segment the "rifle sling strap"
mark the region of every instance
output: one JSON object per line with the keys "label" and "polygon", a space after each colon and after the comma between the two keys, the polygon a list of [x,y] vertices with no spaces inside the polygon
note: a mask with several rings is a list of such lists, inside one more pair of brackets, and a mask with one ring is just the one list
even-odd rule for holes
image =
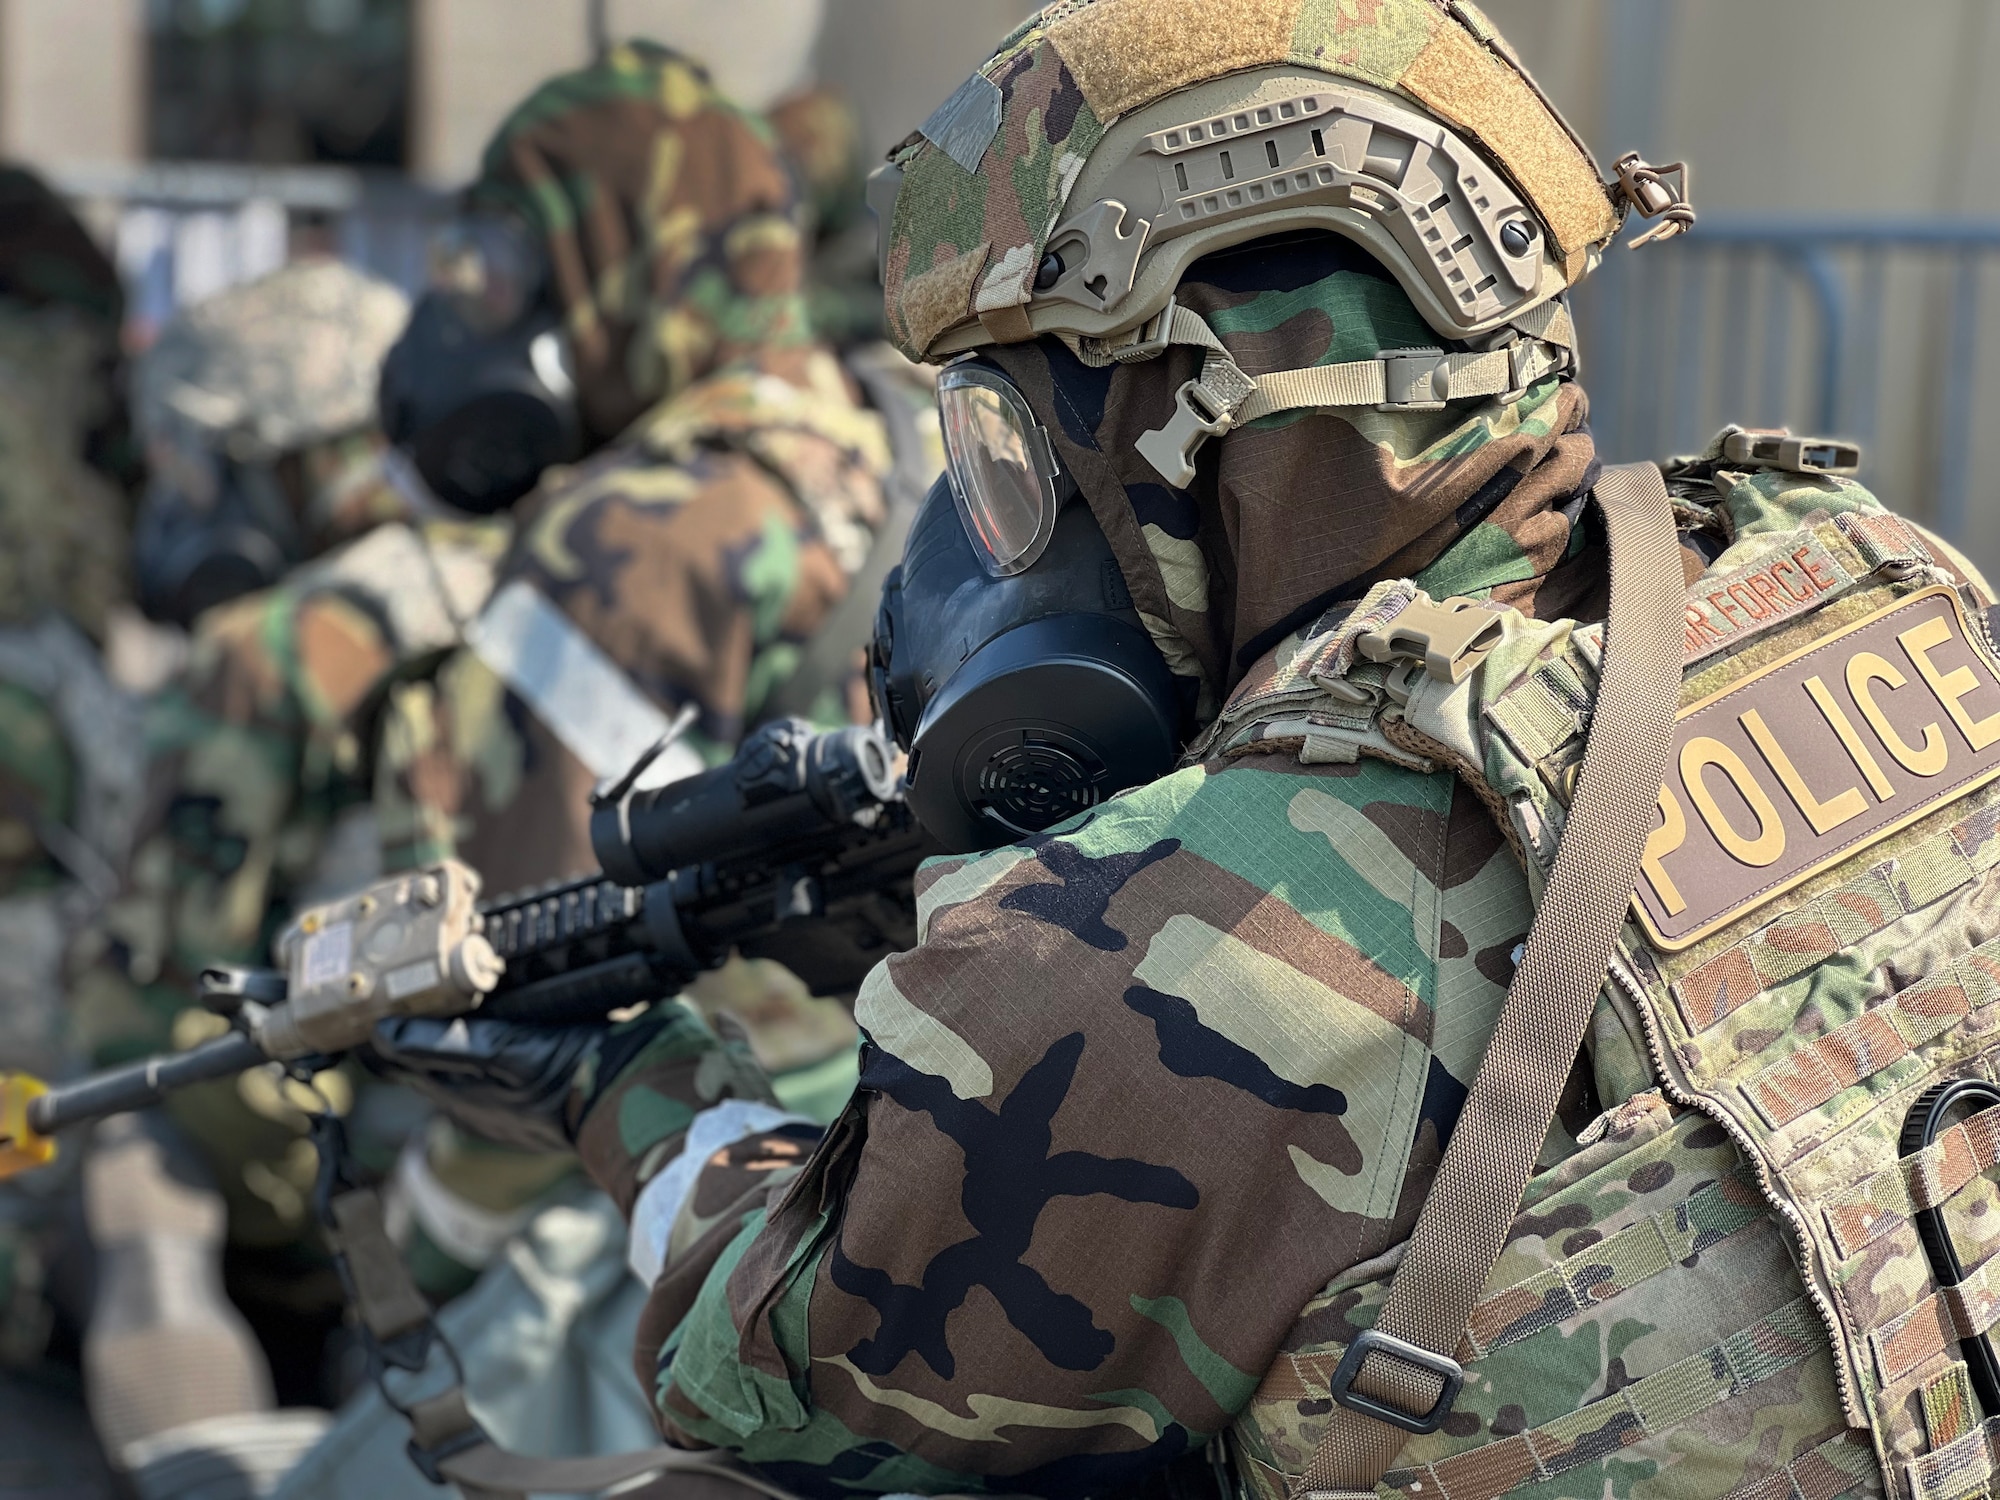
{"label": "rifle sling strap", "polygon": [[452,1380],[414,1400],[397,1401],[384,1384],[383,1397],[409,1420],[412,1432],[409,1454],[430,1479],[453,1483],[467,1500],[523,1500],[531,1494],[591,1494],[644,1477],[672,1473],[695,1474],[736,1484],[772,1500],[796,1500],[792,1495],[723,1455],[664,1446],[623,1454],[551,1459],[515,1453],[493,1444],[470,1411],[458,1363],[387,1231],[379,1197],[373,1189],[352,1189],[332,1198],[328,1237],[343,1269],[354,1310],[379,1361],[386,1351],[390,1362],[417,1375],[438,1365],[431,1351],[444,1348]]}
{"label": "rifle sling strap", "polygon": [[[1293,1493],[1301,1500],[1372,1493],[1412,1431],[1434,1430],[1457,1394],[1457,1357],[1470,1315],[1502,1250],[1603,985],[1653,827],[1675,724],[1682,673],[1683,576],[1668,493],[1658,468],[1638,464],[1605,470],[1593,497],[1605,516],[1610,549],[1610,596],[1603,667],[1578,782],[1539,910],[1482,1063],[1372,1334],[1356,1340],[1334,1378],[1335,1400],[1327,1430]],[[1368,1412],[1369,1407],[1411,1419],[1396,1425]]]}

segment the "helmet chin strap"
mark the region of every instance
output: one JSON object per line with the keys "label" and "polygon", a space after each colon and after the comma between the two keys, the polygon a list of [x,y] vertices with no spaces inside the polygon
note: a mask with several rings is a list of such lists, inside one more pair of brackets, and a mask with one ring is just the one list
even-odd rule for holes
{"label": "helmet chin strap", "polygon": [[1561,299],[1538,305],[1509,326],[1510,338],[1486,351],[1447,352],[1440,347],[1386,350],[1371,358],[1250,376],[1240,368],[1203,317],[1171,300],[1161,313],[1121,339],[1064,338],[1083,363],[1096,367],[1148,361],[1181,344],[1205,350],[1201,373],[1177,390],[1174,412],[1163,426],[1141,435],[1134,447],[1173,488],[1185,489],[1195,477],[1194,459],[1204,443],[1245,423],[1290,410],[1361,407],[1393,412],[1443,411],[1448,401],[1490,397],[1517,399],[1539,380],[1576,370],[1574,325]]}

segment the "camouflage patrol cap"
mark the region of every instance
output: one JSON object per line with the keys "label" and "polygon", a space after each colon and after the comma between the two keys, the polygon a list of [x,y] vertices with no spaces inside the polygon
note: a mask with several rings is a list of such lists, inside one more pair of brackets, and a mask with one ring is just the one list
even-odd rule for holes
{"label": "camouflage patrol cap", "polygon": [[265,461],[373,425],[381,363],[408,319],[408,301],[395,287],[335,260],[300,262],[207,299],[176,317],[136,365],[135,420],[146,444],[200,445],[242,461]]}
{"label": "camouflage patrol cap", "polygon": [[1541,338],[1547,325],[1529,317],[1589,271],[1624,220],[1621,199],[1489,21],[1466,0],[1054,0],[1015,30],[994,55],[893,157],[871,196],[884,217],[883,272],[892,339],[917,360],[1051,333],[1116,342],[1165,310],[1182,271],[1200,256],[1250,240],[1308,227],[1357,240],[1395,276],[1429,325],[1446,339],[1465,339],[1524,322]]}

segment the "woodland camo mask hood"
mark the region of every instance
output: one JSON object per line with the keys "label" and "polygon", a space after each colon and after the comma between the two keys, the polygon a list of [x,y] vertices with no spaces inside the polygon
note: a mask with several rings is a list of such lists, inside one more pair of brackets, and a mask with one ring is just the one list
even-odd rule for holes
{"label": "woodland camo mask hood", "polygon": [[[1197,680],[1203,718],[1282,635],[1381,579],[1416,574],[1456,547],[1469,564],[1467,588],[1497,584],[1496,597],[1539,614],[1590,615],[1603,579],[1595,566],[1567,568],[1578,498],[1598,468],[1582,390],[1563,379],[1548,377],[1514,401],[1493,398],[1426,413],[1349,408],[1289,412],[1247,424],[1202,448],[1191,487],[1171,489],[1133,444],[1173,412],[1175,392],[1200,369],[1201,350],[1178,346],[1147,362],[1092,369],[1054,337],[982,351],[1020,386],[1050,430],[1059,462],[1075,477],[1111,543],[1134,601],[1177,676]],[[1250,376],[1440,343],[1398,285],[1362,251],[1330,235],[1308,235],[1211,256],[1193,266],[1176,293],[1181,304],[1202,316]]]}
{"label": "woodland camo mask hood", "polygon": [[798,348],[810,339],[803,289],[804,257],[796,187],[767,124],[724,100],[695,63],[655,43],[631,42],[613,48],[600,63],[546,82],[513,112],[490,143],[467,205],[472,212],[509,212],[527,224],[545,248],[550,289],[564,319],[584,421],[599,442],[615,436],[643,411],[726,365],[757,361],[771,350]]}

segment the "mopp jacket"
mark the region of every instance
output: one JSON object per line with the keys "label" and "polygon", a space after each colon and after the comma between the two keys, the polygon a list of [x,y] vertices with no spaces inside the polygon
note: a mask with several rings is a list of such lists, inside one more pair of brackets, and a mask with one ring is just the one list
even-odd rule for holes
{"label": "mopp jacket", "polygon": [[[1358,638],[1423,605],[1418,580],[1391,582],[1290,637],[1253,669],[1179,772],[1019,847],[934,862],[920,878],[922,942],[872,975],[857,1007],[868,1040],[859,1095],[816,1148],[787,1126],[702,1157],[671,1225],[638,1357],[670,1435],[730,1448],[802,1490],[1101,1491],[1226,1432],[1243,1480],[1262,1497],[1286,1496],[1320,1438],[1334,1365],[1375,1313],[1482,1054],[1557,840],[1595,686],[1603,627],[1534,621],[1496,604],[1504,638],[1456,688],[1361,658]],[[1992,1465],[1957,1342],[2000,1316],[1980,1269],[1957,1291],[1938,1287],[1912,1216],[1943,1205],[1967,1267],[1984,1267],[1999,1130],[1979,1114],[1908,1157],[1897,1142],[1911,1100],[1938,1078],[1976,1072],[1999,985],[1988,873],[2000,860],[2000,673],[1984,612],[1992,597],[1972,570],[1847,480],[1731,467],[1717,446],[1674,476],[1683,535],[1715,558],[1688,590],[1683,710],[1640,893],[1567,1103],[1463,1347],[1469,1382],[1442,1431],[1410,1441],[1383,1485],[1412,1496],[1973,1493]],[[670,1006],[617,1032],[571,1104],[594,1172],[627,1204],[741,1079],[693,1020]]]}

